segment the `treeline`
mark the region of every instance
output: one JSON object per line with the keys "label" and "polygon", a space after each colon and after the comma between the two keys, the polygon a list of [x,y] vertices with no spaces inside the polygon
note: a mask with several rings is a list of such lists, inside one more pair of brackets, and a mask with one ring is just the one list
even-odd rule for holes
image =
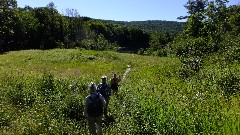
{"label": "treeline", "polygon": [[46,7],[33,8],[28,6],[21,8],[17,7],[17,0],[0,0],[0,51],[3,52],[14,50],[33,49],[73,48],[81,48],[97,50],[116,49],[120,47],[124,49],[121,50],[137,52],[141,54],[162,56],[166,56],[174,54],[178,56],[189,57],[195,57],[202,58],[216,52],[222,52],[229,59],[239,59],[239,24],[240,26],[239,6],[226,7],[228,0],[217,0],[213,1],[203,0],[204,1],[189,0],[185,6],[188,10],[188,16],[179,17],[182,19],[187,19],[186,23],[171,22],[165,21],[127,22],[119,22],[98,20],[85,17],[80,17],[76,10],[71,10],[67,9],[64,15],[60,14],[56,9],[53,3],[49,3]]}
{"label": "treeline", "polygon": [[227,7],[226,5],[229,0],[219,0],[211,1],[203,0],[201,1],[189,0],[185,6],[188,10],[188,15],[180,17],[180,19],[188,18],[187,23],[184,31],[165,47],[159,52],[164,52],[168,54],[174,54],[179,57],[182,63],[182,67],[180,71],[183,78],[187,78],[192,76],[199,72],[202,67],[209,65],[220,65],[220,67],[228,69],[230,73],[226,74],[222,76],[224,84],[225,93],[230,94],[239,93],[239,88],[237,84],[239,83],[239,76],[236,76],[234,72],[230,70],[229,65],[239,64],[240,60],[240,6],[238,5]]}
{"label": "treeline", "polygon": [[158,42],[157,44],[165,45],[169,42],[173,40],[173,38],[169,33],[156,31],[154,33],[153,31],[149,32],[139,28],[133,27],[129,27],[100,20],[97,20],[86,17],[80,17],[76,10],[67,9],[65,15],[60,14],[55,8],[54,3],[50,3],[45,7],[40,7],[34,8],[27,6],[23,8],[18,8],[16,0],[0,0],[0,7],[0,51],[3,52],[14,50],[33,49],[42,49],[65,48],[74,48],[78,47],[81,48],[99,50],[114,49],[121,47],[128,51],[132,51],[143,50],[152,46],[156,46],[156,42]]}
{"label": "treeline", "polygon": [[130,27],[139,28],[141,29],[149,32],[156,31],[171,34],[169,35],[175,36],[180,33],[184,30],[185,22],[167,21],[156,20],[140,21],[133,21],[129,22],[121,21],[112,21],[108,20],[110,21],[106,21],[114,24],[118,24]]}
{"label": "treeline", "polygon": [[240,6],[233,6],[227,7],[228,0],[217,0],[213,1],[203,0],[201,1],[189,0],[185,6],[188,10],[188,16],[179,17],[179,19],[183,19],[188,18],[185,29],[178,37],[176,37],[172,43],[168,44],[168,46],[171,52],[179,56],[204,58],[214,53],[226,52],[228,50],[229,54],[226,55],[232,55],[228,49],[234,48],[239,49],[234,51],[239,51],[240,27]]}
{"label": "treeline", "polygon": [[0,48],[2,52],[13,50],[30,49],[49,49],[57,47],[62,42],[67,41],[69,37],[68,34],[71,30],[69,26],[69,22],[66,17],[61,16],[55,8],[53,3],[50,3],[47,7],[35,8],[34,9],[28,6],[24,8],[17,8],[17,1],[13,0],[1,0],[0,7],[1,7],[0,14],[1,18],[0,21],[1,28],[0,26],[1,41]]}

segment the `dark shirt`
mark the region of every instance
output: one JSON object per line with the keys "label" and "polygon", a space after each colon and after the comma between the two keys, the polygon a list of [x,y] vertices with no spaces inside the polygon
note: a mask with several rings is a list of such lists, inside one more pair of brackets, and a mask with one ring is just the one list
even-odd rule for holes
{"label": "dark shirt", "polygon": [[111,91],[109,87],[105,82],[105,84],[101,83],[97,86],[97,88],[96,92],[99,93],[100,91],[100,89],[102,86],[105,87],[106,93],[108,96],[111,96]]}
{"label": "dark shirt", "polygon": [[[88,116],[88,112],[87,114],[88,110],[89,103],[90,101],[90,97],[94,98],[98,95],[97,94],[95,91],[94,93],[92,93],[86,97],[85,105],[84,114],[86,116]],[[99,96],[103,106],[103,108],[106,107],[106,102],[104,98],[103,98],[101,94],[99,94]]]}

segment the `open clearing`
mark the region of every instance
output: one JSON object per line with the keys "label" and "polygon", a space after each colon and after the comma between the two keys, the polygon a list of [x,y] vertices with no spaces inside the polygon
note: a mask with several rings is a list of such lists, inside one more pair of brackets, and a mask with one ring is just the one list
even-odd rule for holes
{"label": "open clearing", "polygon": [[[82,114],[84,105],[85,98],[88,94],[87,87],[90,81],[99,83],[101,75],[107,75],[109,80],[113,72],[123,76],[129,64],[131,69],[126,76],[126,80],[122,84],[118,95],[112,95],[110,102],[110,114],[114,120],[110,122],[104,121],[103,126],[104,134],[200,134],[238,134],[240,131],[239,96],[233,96],[226,97],[221,92],[221,87],[216,82],[221,79],[216,73],[225,73],[225,70],[209,66],[200,70],[199,74],[185,80],[180,77],[179,71],[181,64],[179,59],[175,58],[166,57],[143,56],[132,54],[119,53],[108,51],[91,51],[76,49],[56,49],[47,51],[37,50],[31,50],[11,52],[0,55],[0,90],[1,94],[0,99],[0,130],[4,134],[87,134],[86,124]],[[239,70],[239,66],[235,65],[236,70]]]}

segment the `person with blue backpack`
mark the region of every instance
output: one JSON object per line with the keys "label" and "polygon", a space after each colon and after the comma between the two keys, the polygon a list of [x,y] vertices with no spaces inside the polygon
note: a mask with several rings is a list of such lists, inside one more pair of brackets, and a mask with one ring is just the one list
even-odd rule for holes
{"label": "person with blue backpack", "polygon": [[97,89],[97,93],[100,93],[104,98],[106,102],[106,107],[104,109],[104,114],[105,118],[108,118],[108,107],[111,94],[111,91],[107,83],[107,77],[105,76],[103,76],[101,77],[102,81],[98,86]]}
{"label": "person with blue backpack", "polygon": [[107,107],[106,106],[106,102],[104,98],[101,94],[96,92],[96,86],[92,81],[89,86],[89,91],[90,95],[87,96],[86,99],[84,114],[84,115],[88,122],[88,127],[91,135],[102,135],[102,126],[103,108]]}

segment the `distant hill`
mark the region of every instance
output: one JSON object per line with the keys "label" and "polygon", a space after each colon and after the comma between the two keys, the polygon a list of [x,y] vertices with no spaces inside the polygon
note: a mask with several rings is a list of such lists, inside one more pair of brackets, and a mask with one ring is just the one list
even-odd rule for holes
{"label": "distant hill", "polygon": [[166,33],[177,34],[183,31],[184,30],[185,22],[168,21],[155,20],[141,21],[133,21],[129,22],[121,21],[112,21],[108,20],[105,22],[109,22],[115,24],[123,25],[131,27],[139,28],[144,30],[147,31],[158,31]]}

